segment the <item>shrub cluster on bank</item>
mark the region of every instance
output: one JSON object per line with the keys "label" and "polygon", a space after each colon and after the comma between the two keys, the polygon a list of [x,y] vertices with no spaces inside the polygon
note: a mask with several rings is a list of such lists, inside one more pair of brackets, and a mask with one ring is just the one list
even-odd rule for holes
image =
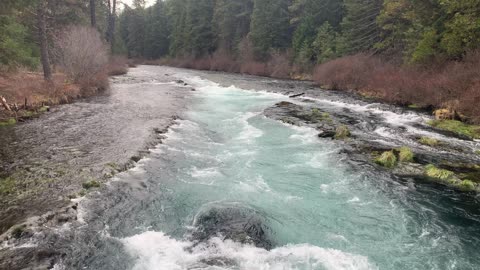
{"label": "shrub cluster on bank", "polygon": [[56,39],[54,57],[56,69],[50,80],[45,80],[41,72],[18,68],[11,71],[0,73],[0,95],[8,106],[0,106],[0,119],[20,118],[30,115],[32,111],[37,111],[45,105],[68,103],[77,98],[90,96],[109,87],[108,75],[118,75],[125,74],[128,68],[126,56],[110,56],[109,49],[96,29],[80,26],[67,27]]}
{"label": "shrub cluster on bank", "polygon": [[458,119],[475,123],[480,123],[480,68],[480,51],[475,51],[466,55],[463,61],[451,61],[440,64],[434,64],[427,66],[400,66],[392,64],[380,57],[364,54],[359,54],[336,59],[317,66],[314,71],[313,80],[321,86],[329,89],[354,91],[366,96],[378,98],[384,101],[402,105],[413,105],[417,107],[436,109],[444,108],[452,114],[445,118]]}

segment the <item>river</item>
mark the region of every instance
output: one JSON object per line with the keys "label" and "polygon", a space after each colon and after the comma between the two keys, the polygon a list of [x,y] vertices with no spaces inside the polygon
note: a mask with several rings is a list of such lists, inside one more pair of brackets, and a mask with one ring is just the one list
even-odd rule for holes
{"label": "river", "polygon": [[[56,242],[65,255],[53,269],[129,269],[142,270],[165,269],[466,269],[480,269],[480,218],[478,198],[453,191],[437,185],[400,179],[351,161],[340,142],[317,138],[317,130],[287,124],[265,117],[263,110],[281,101],[292,101],[286,95],[270,92],[267,86],[310,89],[307,84],[252,77],[142,66],[148,72],[183,80],[197,91],[191,92],[187,108],[165,135],[163,142],[151,148],[150,153],[131,169],[115,176],[101,189],[80,200],[77,223],[62,227]],[[377,119],[375,131],[384,131],[393,122],[421,121],[422,114],[391,112],[397,119]],[[361,105],[340,103],[341,96],[329,92],[338,100],[318,102],[333,110],[354,109]]]}

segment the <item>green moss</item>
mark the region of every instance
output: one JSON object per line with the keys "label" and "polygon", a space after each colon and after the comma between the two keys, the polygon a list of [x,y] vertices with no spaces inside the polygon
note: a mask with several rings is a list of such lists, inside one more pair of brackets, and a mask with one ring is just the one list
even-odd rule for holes
{"label": "green moss", "polygon": [[23,114],[24,117],[32,117],[36,114],[34,112],[30,111],[25,111]]}
{"label": "green moss", "polygon": [[398,154],[400,163],[401,162],[412,162],[414,158],[414,154],[410,148],[405,146],[398,149],[395,149],[399,152]]}
{"label": "green moss", "polygon": [[351,136],[351,135],[350,131],[348,127],[344,125],[342,125],[336,128],[336,133],[334,137],[334,138],[338,140],[345,139]]}
{"label": "green moss", "polygon": [[480,150],[476,150],[478,151],[475,151],[475,154],[480,155]]}
{"label": "green moss", "polygon": [[43,113],[49,111],[50,107],[48,106],[42,106],[42,107],[38,109],[38,112]]}
{"label": "green moss", "polygon": [[5,195],[12,194],[16,192],[16,182],[14,178],[12,177],[8,177],[6,178],[0,179],[0,195]]}
{"label": "green moss", "polygon": [[100,182],[99,182],[95,180],[91,180],[91,181],[86,182],[82,184],[82,187],[87,190],[93,188],[97,188],[101,186]]}
{"label": "green moss", "polygon": [[476,188],[476,184],[470,180],[464,180],[457,186],[461,189],[465,191],[474,191]]}
{"label": "green moss", "polygon": [[463,135],[473,139],[480,139],[480,126],[476,125],[471,125],[455,120],[432,120],[427,122],[430,125],[437,128],[449,131],[456,133],[460,135]]}
{"label": "green moss", "polygon": [[437,139],[428,137],[422,137],[417,141],[421,144],[431,146],[431,147],[438,146],[440,143]]}
{"label": "green moss", "polygon": [[86,195],[87,193],[88,192],[84,189],[82,190],[78,193],[78,197],[82,197]]}
{"label": "green moss", "polygon": [[15,118],[11,118],[9,119],[4,121],[0,121],[0,127],[4,126],[8,126],[15,125],[17,122]]}
{"label": "green moss", "polygon": [[411,104],[407,106],[409,107],[407,108],[414,109],[420,109],[423,107],[417,104]]}
{"label": "green moss", "polygon": [[395,167],[397,162],[397,158],[393,151],[387,151],[383,153],[373,161],[376,161],[374,162],[382,166],[387,168],[391,168]]}
{"label": "green moss", "polygon": [[446,181],[453,178],[455,175],[455,173],[451,171],[443,169],[438,168],[435,166],[431,164],[426,166],[425,174],[429,177],[435,179]]}

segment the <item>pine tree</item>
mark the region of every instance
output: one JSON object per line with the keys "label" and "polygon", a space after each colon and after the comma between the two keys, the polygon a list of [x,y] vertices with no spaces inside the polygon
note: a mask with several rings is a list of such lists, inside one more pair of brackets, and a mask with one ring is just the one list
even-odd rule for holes
{"label": "pine tree", "polygon": [[250,20],[253,9],[253,0],[247,0],[241,1],[233,0],[217,0],[216,3],[214,15],[214,25],[215,33],[218,39],[218,47],[229,52],[236,52],[239,44],[244,37],[246,37],[250,29]]}
{"label": "pine tree", "polygon": [[289,46],[290,40],[290,35],[289,14],[288,10],[289,2],[288,0],[255,0],[250,30],[250,38],[252,42],[255,55],[257,59],[264,60],[268,58],[270,49],[285,49]]}
{"label": "pine tree", "polygon": [[295,57],[298,63],[302,65],[308,65],[309,63],[316,62],[316,53],[314,52],[313,43],[316,37],[318,29],[327,22],[329,26],[333,27],[335,30],[339,30],[343,14],[344,14],[343,1],[339,0],[295,0],[289,8],[292,15],[291,24],[296,27],[294,34],[293,33],[292,47],[295,53]]}
{"label": "pine tree", "polygon": [[197,57],[203,56],[213,52],[215,49],[215,36],[213,30],[212,19],[213,21],[214,0],[187,0],[187,12],[185,26],[185,45],[186,51],[190,56]]}
{"label": "pine tree", "polygon": [[341,25],[343,36],[345,43],[345,51],[341,52],[341,54],[350,54],[370,50],[374,48],[375,44],[380,41],[380,29],[377,24],[377,19],[383,6],[383,0],[345,0],[345,5],[346,13]]}
{"label": "pine tree", "polygon": [[157,1],[153,6],[147,9],[146,29],[145,46],[145,57],[151,59],[157,59],[168,54],[169,46],[169,34],[167,12],[166,8],[165,3],[161,1]]}
{"label": "pine tree", "polygon": [[166,2],[168,13],[169,26],[170,38],[170,43],[169,52],[171,56],[176,57],[185,55],[186,39],[185,37],[186,33],[186,23],[187,11],[186,13],[187,0],[170,0]]}

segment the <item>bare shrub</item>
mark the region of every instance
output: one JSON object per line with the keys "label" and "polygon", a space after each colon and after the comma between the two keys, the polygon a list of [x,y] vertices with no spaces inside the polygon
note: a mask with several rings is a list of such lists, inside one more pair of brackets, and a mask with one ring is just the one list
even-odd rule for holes
{"label": "bare shrub", "polygon": [[41,106],[43,104],[48,105],[68,102],[80,96],[80,90],[78,86],[68,82],[66,75],[58,73],[53,74],[52,83],[49,83],[44,80],[42,73],[22,71],[16,71],[18,72],[7,74],[4,76],[0,76],[0,95],[4,96],[9,103],[16,104],[20,107],[24,105],[26,100],[28,108],[33,108]]}
{"label": "bare shrub", "polygon": [[113,76],[122,75],[127,73],[128,71],[128,63],[127,65],[128,59],[124,56],[120,56],[116,55],[118,56],[112,56],[109,61],[107,68],[108,72],[108,75]]}
{"label": "bare shrub", "polygon": [[215,52],[210,58],[210,70],[216,71],[235,72],[239,72],[240,70],[240,66],[237,61],[234,60],[232,56],[228,54],[225,50],[221,49]]}
{"label": "bare shrub", "polygon": [[244,74],[247,74],[261,76],[268,76],[269,74],[266,64],[261,62],[255,61],[248,61],[242,63],[240,68],[240,72]]}
{"label": "bare shrub", "polygon": [[385,101],[405,105],[414,104],[431,108],[443,108],[465,115],[470,122],[480,123],[480,76],[480,52],[475,51],[467,54],[463,61],[453,61],[440,64],[436,63],[429,66],[403,67],[392,64],[378,57],[361,54],[336,59],[316,67],[314,74],[314,80],[319,84],[332,89],[357,91],[364,95],[373,96]]}
{"label": "bare shrub", "polygon": [[102,39],[98,31],[90,27],[78,26],[70,26],[60,36],[55,43],[57,50],[57,61],[62,69],[75,83],[79,83],[83,89],[92,88],[105,88],[106,82],[97,80],[105,80],[106,68],[108,61],[108,48]]}
{"label": "bare shrub", "polygon": [[267,66],[268,72],[271,77],[280,78],[290,78],[290,73],[292,69],[290,64],[289,57],[287,53],[283,53],[279,51],[272,51],[271,54],[270,60],[268,61]]}

